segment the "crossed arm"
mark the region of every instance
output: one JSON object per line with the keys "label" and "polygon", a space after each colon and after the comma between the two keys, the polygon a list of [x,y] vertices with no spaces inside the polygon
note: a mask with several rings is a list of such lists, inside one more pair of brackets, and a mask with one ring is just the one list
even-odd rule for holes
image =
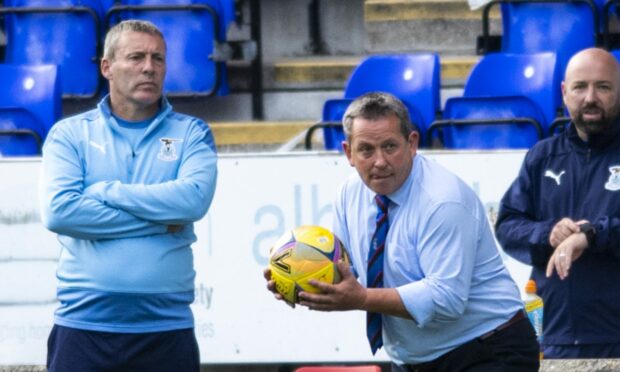
{"label": "crossed arm", "polygon": [[180,166],[177,179],[162,183],[149,185],[139,184],[123,184],[118,181],[104,181],[85,187],[83,161],[68,134],[60,130],[53,130],[46,144],[42,167],[40,190],[41,209],[43,222],[52,231],[76,238],[89,240],[127,238],[174,232],[178,232],[183,224],[197,220],[205,214],[212,199],[217,174],[216,156],[204,140],[198,137],[188,151]]}
{"label": "crossed arm", "polygon": [[[502,246],[510,255],[523,263],[545,268],[548,278],[556,272],[562,280],[569,276],[571,267],[587,250],[593,253],[604,253],[620,258],[620,219],[612,216],[601,216],[592,220],[582,219],[574,219],[569,217],[540,219],[536,217],[546,208],[552,208],[552,206],[537,205],[543,202],[534,195],[534,182],[530,175],[533,171],[524,163],[517,179],[511,186],[502,199],[496,228],[496,235]],[[596,227],[596,236],[594,240],[589,242],[585,234],[581,232],[580,225],[590,223]]]}
{"label": "crossed arm", "polygon": [[573,262],[577,260],[588,246],[588,242],[584,233],[580,231],[580,225],[589,222],[585,220],[575,222],[569,218],[563,218],[552,228],[549,238],[549,243],[554,250],[547,265],[546,276],[550,277],[555,270],[561,279],[565,279],[568,275]]}

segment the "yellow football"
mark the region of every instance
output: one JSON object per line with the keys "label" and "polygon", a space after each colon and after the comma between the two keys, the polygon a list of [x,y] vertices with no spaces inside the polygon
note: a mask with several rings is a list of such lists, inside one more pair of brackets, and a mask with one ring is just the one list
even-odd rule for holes
{"label": "yellow football", "polygon": [[340,276],[335,264],[339,261],[349,262],[345,248],[339,239],[329,230],[319,226],[306,225],[298,227],[283,234],[270,249],[270,257],[269,264],[272,278],[275,282],[276,289],[284,298],[287,302],[294,303],[298,302],[298,292],[303,291],[315,293],[320,291],[307,282],[312,279],[329,283],[336,283],[340,281]]}

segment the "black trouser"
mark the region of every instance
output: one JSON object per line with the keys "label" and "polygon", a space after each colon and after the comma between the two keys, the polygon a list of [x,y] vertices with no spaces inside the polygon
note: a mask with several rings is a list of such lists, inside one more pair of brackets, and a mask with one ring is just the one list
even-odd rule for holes
{"label": "black trouser", "polygon": [[399,365],[392,363],[392,372],[459,372],[463,371],[472,372],[491,372],[496,371],[501,372],[508,371],[520,372],[539,371],[539,348],[533,328],[529,320],[524,318],[484,339],[477,338],[464,344],[432,361],[420,364],[408,365]]}
{"label": "black trouser", "polygon": [[49,372],[172,372],[198,372],[200,368],[200,359],[198,346],[193,329],[186,329],[138,334],[114,333],[82,330],[54,325],[48,340],[48,348],[47,367]]}

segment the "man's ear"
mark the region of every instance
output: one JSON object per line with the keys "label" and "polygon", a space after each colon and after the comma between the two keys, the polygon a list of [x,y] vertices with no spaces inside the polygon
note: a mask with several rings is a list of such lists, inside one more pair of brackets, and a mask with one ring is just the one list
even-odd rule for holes
{"label": "man's ear", "polygon": [[414,151],[416,151],[419,145],[420,136],[418,132],[415,130],[410,133],[408,138],[406,139],[413,150]]}
{"label": "man's ear", "polygon": [[563,81],[561,83],[561,90],[563,103],[566,104],[566,92],[567,88],[566,83],[567,82]]}
{"label": "man's ear", "polygon": [[352,159],[351,146],[349,142],[345,140],[346,141],[342,141],[342,146],[345,154],[351,166],[354,166],[354,164],[352,161]]}
{"label": "man's ear", "polygon": [[104,58],[101,61],[100,67],[102,75],[108,80],[111,80],[112,76],[111,70],[110,68],[111,64],[109,60],[110,59]]}

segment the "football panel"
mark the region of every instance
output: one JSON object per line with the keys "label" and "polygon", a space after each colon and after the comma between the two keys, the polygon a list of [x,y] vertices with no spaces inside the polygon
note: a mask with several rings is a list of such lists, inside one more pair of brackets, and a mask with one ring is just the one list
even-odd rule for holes
{"label": "football panel", "polygon": [[320,269],[315,272],[308,274],[308,275],[297,280],[297,285],[303,290],[312,293],[320,293],[320,290],[308,283],[309,281],[313,279],[331,284],[334,283],[334,275],[335,267],[333,263],[330,264]]}
{"label": "football panel", "polygon": [[287,245],[274,250],[270,257],[269,264],[270,269],[279,273],[285,276],[291,276],[293,269],[291,265],[295,262],[291,260],[291,258],[295,251],[295,242],[286,244]]}
{"label": "football panel", "polygon": [[295,303],[296,299],[296,293],[295,282],[279,273],[279,272],[272,269],[271,276],[275,283],[275,287],[277,292],[281,294],[287,302],[291,303]]}
{"label": "football panel", "polygon": [[307,275],[318,271],[332,263],[329,258],[321,251],[302,243],[297,243],[291,255],[282,259],[282,263],[290,267],[290,274],[291,279],[296,280]]}
{"label": "football panel", "polygon": [[271,247],[269,253],[270,257],[276,255],[281,251],[295,244],[295,239],[291,231],[286,231]]}
{"label": "football panel", "polygon": [[351,264],[346,250],[343,244],[339,239],[340,238],[335,237],[334,244],[334,249],[330,257],[330,259],[334,262],[342,261],[348,263],[346,264]]}
{"label": "football panel", "polygon": [[331,231],[319,226],[302,226],[293,230],[293,234],[297,242],[303,243],[316,248],[317,249],[328,254],[332,253],[334,249],[334,236]]}

